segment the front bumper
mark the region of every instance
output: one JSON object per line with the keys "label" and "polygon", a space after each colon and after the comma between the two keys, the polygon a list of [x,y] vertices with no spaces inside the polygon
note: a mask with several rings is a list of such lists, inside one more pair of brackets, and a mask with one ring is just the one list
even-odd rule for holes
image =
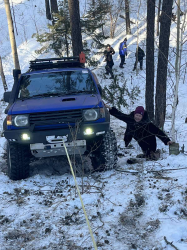
{"label": "front bumper", "polygon": [[[65,136],[67,137],[67,141],[84,140],[88,140],[96,138],[98,138],[109,130],[110,123],[108,122],[105,122],[101,123],[83,124],[78,128],[70,128],[56,129],[50,130],[36,131],[32,131],[32,133],[29,129],[11,130],[5,130],[4,133],[5,138],[10,141],[14,141],[18,143],[24,144],[28,144],[41,143],[47,144],[49,143],[46,139],[47,136]],[[85,135],[84,132],[87,128],[91,128],[93,130],[93,134],[89,135]],[[24,134],[28,134],[30,138],[29,140],[23,140],[22,135]],[[103,134],[101,133],[99,132],[103,132]]]}
{"label": "front bumper", "polygon": [[[50,144],[46,144],[40,143],[30,144],[31,153],[36,157],[40,158],[45,157],[57,156],[62,155],[66,155],[66,151],[65,150],[64,145],[61,141],[61,143]],[[69,155],[82,155],[85,153],[86,149],[86,140],[78,140],[76,141],[70,142],[66,142],[65,144]]]}

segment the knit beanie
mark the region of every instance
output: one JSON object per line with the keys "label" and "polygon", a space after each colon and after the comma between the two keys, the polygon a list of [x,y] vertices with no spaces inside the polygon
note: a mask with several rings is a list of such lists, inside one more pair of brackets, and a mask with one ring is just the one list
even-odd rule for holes
{"label": "knit beanie", "polygon": [[134,114],[138,114],[137,113],[142,115],[143,116],[144,115],[144,111],[145,111],[143,106],[139,106],[135,109]]}

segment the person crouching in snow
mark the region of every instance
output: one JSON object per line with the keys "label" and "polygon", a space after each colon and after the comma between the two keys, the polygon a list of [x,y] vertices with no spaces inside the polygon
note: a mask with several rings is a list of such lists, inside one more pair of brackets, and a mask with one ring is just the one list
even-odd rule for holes
{"label": "person crouching in snow", "polygon": [[142,157],[148,158],[152,160],[158,160],[159,156],[160,156],[159,151],[156,150],[157,146],[156,141],[156,137],[157,137],[166,145],[172,144],[172,142],[167,135],[150,121],[147,113],[142,106],[138,106],[135,110],[129,114],[125,114],[113,107],[111,107],[105,104],[105,106],[110,109],[109,110],[110,114],[119,119],[127,123],[127,127],[124,138],[126,148],[128,146],[132,139],[133,138],[137,141],[143,152],[143,154],[136,157],[144,158]]}

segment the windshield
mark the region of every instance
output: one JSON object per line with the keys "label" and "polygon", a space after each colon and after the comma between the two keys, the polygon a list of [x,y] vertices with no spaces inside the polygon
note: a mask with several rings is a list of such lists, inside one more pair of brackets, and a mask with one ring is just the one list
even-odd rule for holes
{"label": "windshield", "polygon": [[30,98],[40,96],[56,96],[81,93],[96,93],[96,88],[91,76],[87,70],[81,70],[79,71],[66,71],[60,72],[42,73],[23,76],[22,76],[18,98],[22,99],[23,98]]}

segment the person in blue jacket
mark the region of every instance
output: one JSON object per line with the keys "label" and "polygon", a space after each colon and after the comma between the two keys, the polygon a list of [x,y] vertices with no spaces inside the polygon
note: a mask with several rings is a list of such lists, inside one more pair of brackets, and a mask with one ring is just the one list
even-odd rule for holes
{"label": "person in blue jacket", "polygon": [[125,56],[127,56],[127,38],[125,38],[123,42],[120,43],[119,49],[119,53],[121,60],[121,62],[119,66],[121,68],[125,68],[123,66],[125,63]]}

